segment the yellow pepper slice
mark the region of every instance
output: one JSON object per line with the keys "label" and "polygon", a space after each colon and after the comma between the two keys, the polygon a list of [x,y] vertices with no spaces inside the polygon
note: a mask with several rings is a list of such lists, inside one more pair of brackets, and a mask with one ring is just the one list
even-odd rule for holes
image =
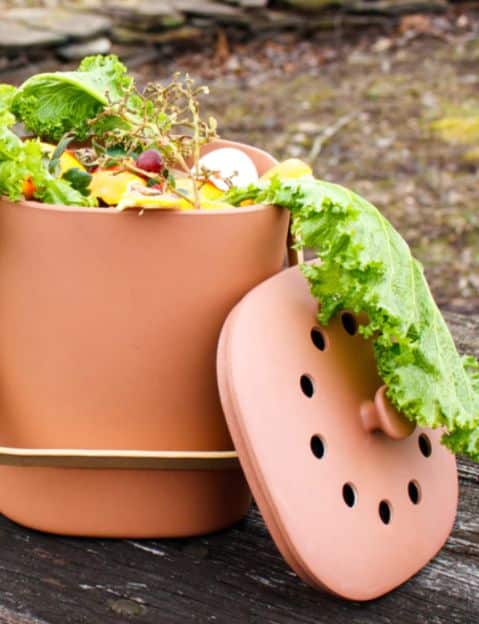
{"label": "yellow pepper slice", "polygon": [[290,179],[299,178],[308,175],[312,175],[312,171],[311,167],[299,159],[292,158],[279,163],[267,171],[261,178],[263,180],[271,179],[272,177],[277,176],[282,179]]}
{"label": "yellow pepper slice", "polygon": [[117,206],[131,191],[131,187],[134,185],[146,186],[146,181],[141,177],[129,172],[112,169],[102,170],[100,169],[92,173],[92,180],[89,187],[91,195],[101,200],[110,206]]}
{"label": "yellow pepper slice", "polygon": [[[69,151],[65,151],[61,156],[59,162],[60,166],[60,170],[61,176],[70,169],[75,168],[82,169],[80,170],[85,171],[85,168],[79,160]],[[43,152],[50,156],[51,156],[56,148],[56,146],[46,143],[42,143],[40,144]]]}
{"label": "yellow pepper slice", "polygon": [[[130,188],[122,197],[117,206],[118,210],[124,210],[128,208],[159,209],[190,210],[194,209],[194,197],[192,180],[188,178],[180,178],[176,180],[176,188],[178,194],[169,191],[165,193],[151,194],[142,193],[141,191],[136,191]],[[208,182],[199,187],[198,192],[201,208],[207,210],[219,210],[233,207],[229,203],[219,200],[225,193],[212,184]],[[180,194],[186,196],[181,198]]]}
{"label": "yellow pepper slice", "polygon": [[[198,183],[198,194],[201,200],[217,200],[224,196],[224,191],[218,188],[212,183],[208,181],[204,183]],[[193,181],[189,178],[178,178],[176,181],[176,188],[181,194],[186,195],[194,202]]]}

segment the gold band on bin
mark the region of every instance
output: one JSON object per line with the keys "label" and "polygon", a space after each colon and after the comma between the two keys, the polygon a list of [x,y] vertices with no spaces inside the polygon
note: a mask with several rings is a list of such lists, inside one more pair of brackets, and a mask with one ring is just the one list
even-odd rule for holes
{"label": "gold band on bin", "polygon": [[239,463],[236,451],[163,451],[111,450],[61,449],[35,449],[0,447],[0,465],[27,467],[44,467],[98,469],[190,470],[226,470],[239,468]]}

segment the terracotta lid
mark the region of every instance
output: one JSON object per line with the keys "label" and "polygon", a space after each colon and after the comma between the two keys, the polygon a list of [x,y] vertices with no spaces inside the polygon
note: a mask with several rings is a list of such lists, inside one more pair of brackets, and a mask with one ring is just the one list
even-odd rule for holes
{"label": "terracotta lid", "polygon": [[441,431],[415,428],[390,405],[376,370],[371,344],[357,334],[358,318],[345,311],[325,328],[318,327],[316,318],[317,306],[299,269],[295,267],[274,276],[251,291],[230,314],[221,333],[218,354],[218,374],[220,393],[227,421],[245,473],[254,496],[275,543],[290,566],[304,581],[351,600],[374,599],[401,584],[423,567],[445,543],[454,522],[458,491],[455,457],[440,444]]}

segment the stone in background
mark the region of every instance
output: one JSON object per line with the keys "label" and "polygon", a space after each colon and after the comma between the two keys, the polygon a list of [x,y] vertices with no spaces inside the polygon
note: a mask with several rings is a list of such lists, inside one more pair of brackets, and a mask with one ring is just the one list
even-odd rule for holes
{"label": "stone in background", "polygon": [[248,0],[214,1],[210,0],[135,0],[0,0],[0,70],[17,65],[32,59],[37,60],[53,54],[63,60],[74,61],[88,54],[108,53],[114,44],[126,46],[183,44],[209,37],[220,28],[233,28],[249,33],[283,29],[306,29],[335,27],[339,19],[344,23],[362,25],[407,12],[441,11],[447,8],[446,0],[331,0],[286,0],[282,1]]}

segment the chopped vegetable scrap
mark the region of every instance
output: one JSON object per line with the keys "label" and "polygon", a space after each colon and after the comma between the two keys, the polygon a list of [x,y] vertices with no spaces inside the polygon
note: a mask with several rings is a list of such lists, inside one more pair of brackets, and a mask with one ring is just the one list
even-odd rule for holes
{"label": "chopped vegetable scrap", "polygon": [[[248,169],[248,177],[237,178],[247,183],[258,178],[253,162],[241,150],[229,149],[229,158],[216,159],[211,153],[201,159],[201,147],[216,138],[216,123],[214,119],[203,120],[200,115],[199,97],[207,92],[206,87],[196,87],[189,77],[176,75],[170,84],[150,83],[141,93],[123,64],[114,56],[97,56],[84,59],[76,71],[46,73],[33,76],[17,89],[9,85],[0,85],[0,194],[14,200],[25,199],[75,206],[100,206],[117,208],[216,209],[232,208],[222,198],[232,184],[230,177]],[[22,140],[11,128],[17,123],[22,123],[26,131],[35,137]],[[215,170],[209,170],[208,159],[215,161]]]}

